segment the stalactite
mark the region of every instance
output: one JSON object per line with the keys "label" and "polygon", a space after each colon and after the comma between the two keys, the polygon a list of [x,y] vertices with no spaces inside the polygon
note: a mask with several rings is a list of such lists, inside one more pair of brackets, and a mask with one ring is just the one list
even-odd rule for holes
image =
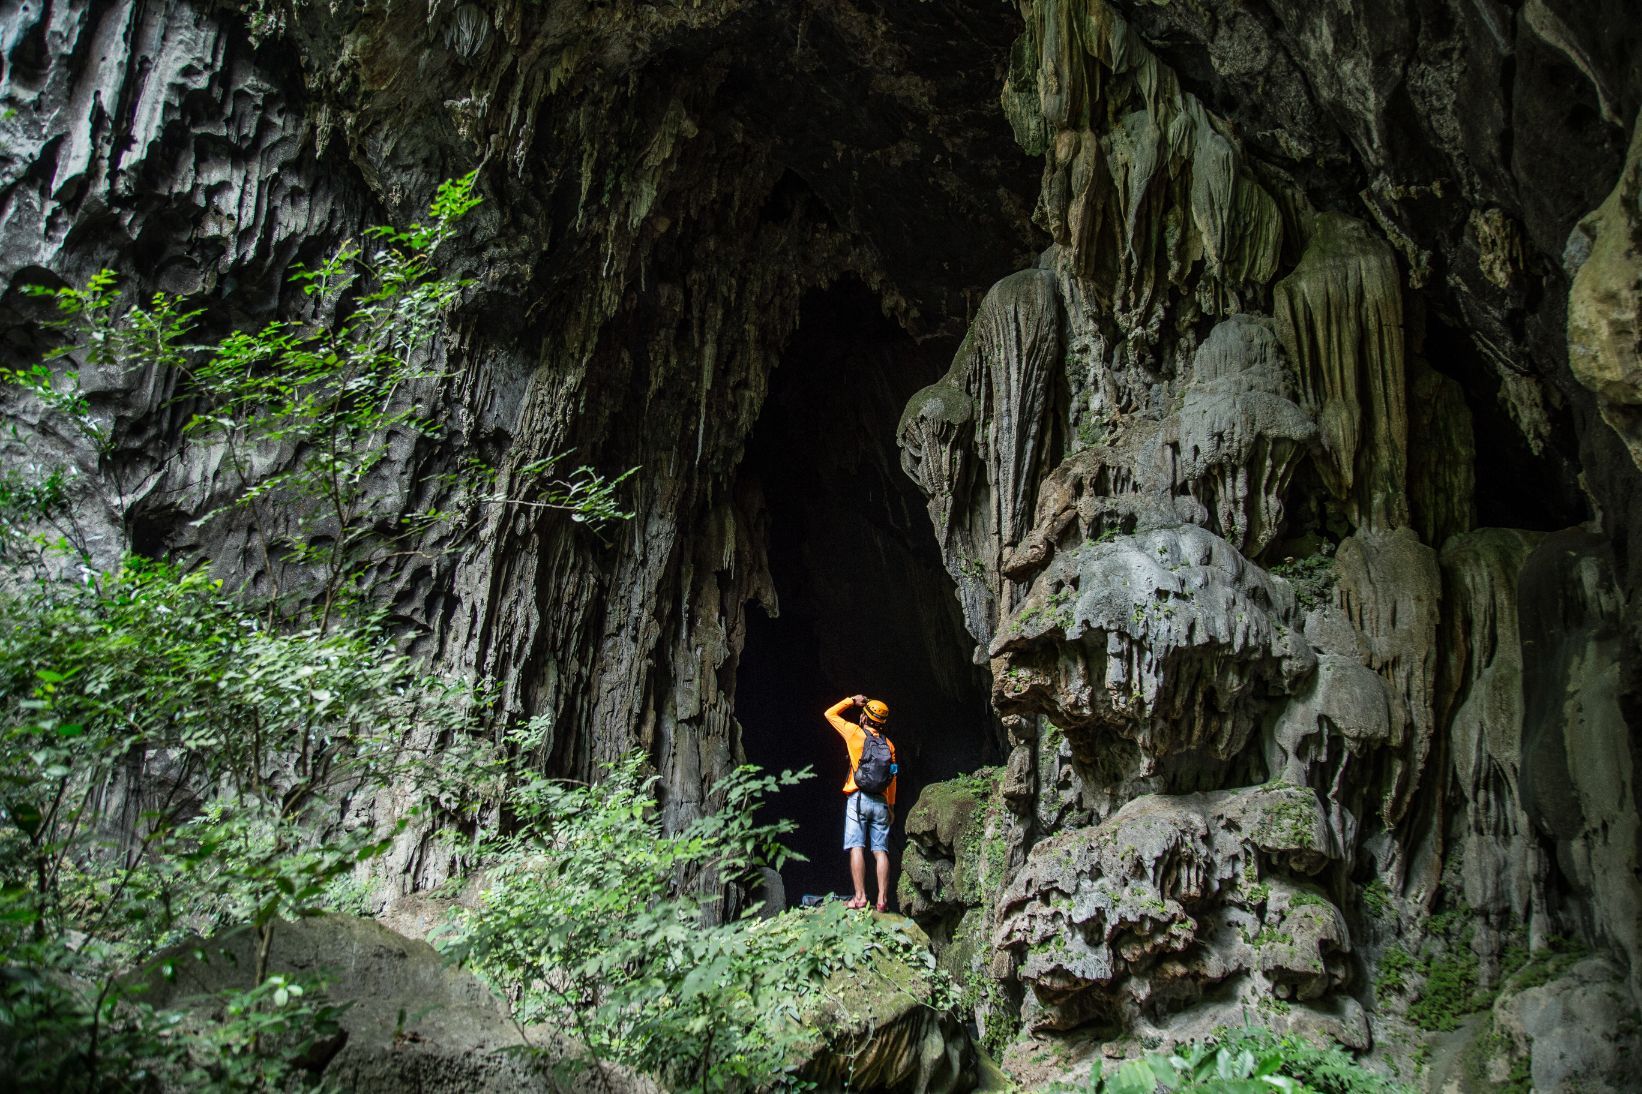
{"label": "stalactite", "polygon": [[1389,246],[1372,236],[1360,222],[1325,213],[1311,221],[1306,248],[1295,271],[1276,285],[1274,305],[1279,334],[1298,374],[1303,405],[1317,417],[1326,458],[1319,468],[1328,487],[1347,507],[1355,524],[1370,530],[1388,531],[1408,524],[1407,482],[1408,413],[1404,362],[1400,279]]}

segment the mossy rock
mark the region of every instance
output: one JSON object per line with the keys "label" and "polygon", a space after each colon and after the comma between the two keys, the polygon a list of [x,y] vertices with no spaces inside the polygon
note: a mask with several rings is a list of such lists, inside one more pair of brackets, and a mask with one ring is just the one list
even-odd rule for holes
{"label": "mossy rock", "polygon": [[907,817],[908,846],[898,890],[901,907],[930,926],[934,918],[987,904],[989,892],[1001,889],[1007,855],[1002,829],[1001,768],[994,767],[925,787]]}
{"label": "mossy rock", "polygon": [[[266,970],[300,981],[327,981],[323,999],[345,1007],[339,1019],[342,1035],[311,1051],[307,1064],[334,1089],[391,1094],[409,1090],[548,1092],[584,1086],[617,1094],[659,1091],[654,1081],[613,1064],[601,1062],[559,1030],[537,1027],[523,1029],[509,1017],[505,1005],[469,972],[452,966],[425,941],[408,938],[373,920],[342,915],[324,915],[274,925]],[[190,939],[160,954],[129,980],[128,987],[142,985],[141,1002],[154,1007],[181,1009],[189,1015],[184,1030],[222,1021],[220,993],[253,988],[259,934],[245,926],[206,940]],[[161,1089],[186,1089],[162,1080]]]}
{"label": "mossy rock", "polygon": [[903,917],[878,913],[879,920],[906,934],[909,945],[906,953],[877,950],[863,966],[833,973],[816,1001],[800,1017],[800,1024],[813,1035],[799,1053],[806,1058],[799,1076],[825,1090],[845,1089],[941,1093],[972,1089],[976,1081],[976,1051],[962,1019],[940,995],[940,978],[932,966],[920,966],[911,954],[929,951],[929,939],[915,923]]}
{"label": "mossy rock", "polygon": [[984,823],[986,808],[996,797],[1003,768],[982,768],[972,774],[926,786],[906,818],[906,829],[908,837],[931,849],[960,850],[974,823]]}

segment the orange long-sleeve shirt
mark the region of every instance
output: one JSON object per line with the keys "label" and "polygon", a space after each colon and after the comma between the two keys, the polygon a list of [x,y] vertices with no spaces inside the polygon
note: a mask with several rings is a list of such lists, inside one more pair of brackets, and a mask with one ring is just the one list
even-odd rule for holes
{"label": "orange long-sleeve shirt", "polygon": [[[847,794],[857,790],[854,774],[860,762],[867,730],[858,724],[845,719],[841,714],[853,705],[853,697],[847,697],[826,710],[825,717],[830,724],[844,739],[850,760],[850,770],[843,787],[843,792]],[[893,776],[884,794],[885,802],[893,807],[895,802],[896,780]],[[894,744],[890,740],[889,745],[892,762],[897,762]]]}

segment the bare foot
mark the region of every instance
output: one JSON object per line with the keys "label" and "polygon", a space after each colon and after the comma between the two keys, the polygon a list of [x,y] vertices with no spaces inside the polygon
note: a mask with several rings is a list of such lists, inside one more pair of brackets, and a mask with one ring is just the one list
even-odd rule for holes
{"label": "bare foot", "polygon": [[867,906],[867,899],[864,897],[853,897],[845,903],[846,908],[853,909],[861,909]]}
{"label": "bare foot", "polygon": [[876,912],[883,913],[887,911],[887,905],[885,901],[880,900],[880,901],[876,903]]}

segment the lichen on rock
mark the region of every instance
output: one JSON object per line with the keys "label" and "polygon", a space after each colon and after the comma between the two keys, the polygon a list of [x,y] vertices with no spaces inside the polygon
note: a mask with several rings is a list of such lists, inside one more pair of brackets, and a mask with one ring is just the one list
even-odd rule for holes
{"label": "lichen on rock", "polygon": [[1282,690],[1309,672],[1315,658],[1298,631],[1293,595],[1269,580],[1218,536],[1190,523],[1090,543],[1057,555],[992,642],[996,703],[1005,712],[1042,713],[1063,727],[1075,741],[1105,729],[1133,739],[1155,758],[1198,749],[1228,760],[1250,739],[1265,688]]}
{"label": "lichen on rock", "polygon": [[1280,783],[1241,790],[1177,796],[1147,795],[1133,800],[1100,825],[1068,831],[1038,843],[1000,901],[997,946],[1014,957],[1017,975],[1033,994],[1028,1020],[1038,1029],[1066,1029],[1093,1021],[1105,1028],[1125,1029],[1142,1020],[1166,1028],[1171,1014],[1193,1008],[1213,988],[1224,1016],[1267,994],[1310,1001],[1348,981],[1350,940],[1343,917],[1326,898],[1286,878],[1316,874],[1336,856],[1321,804],[1310,789]]}

